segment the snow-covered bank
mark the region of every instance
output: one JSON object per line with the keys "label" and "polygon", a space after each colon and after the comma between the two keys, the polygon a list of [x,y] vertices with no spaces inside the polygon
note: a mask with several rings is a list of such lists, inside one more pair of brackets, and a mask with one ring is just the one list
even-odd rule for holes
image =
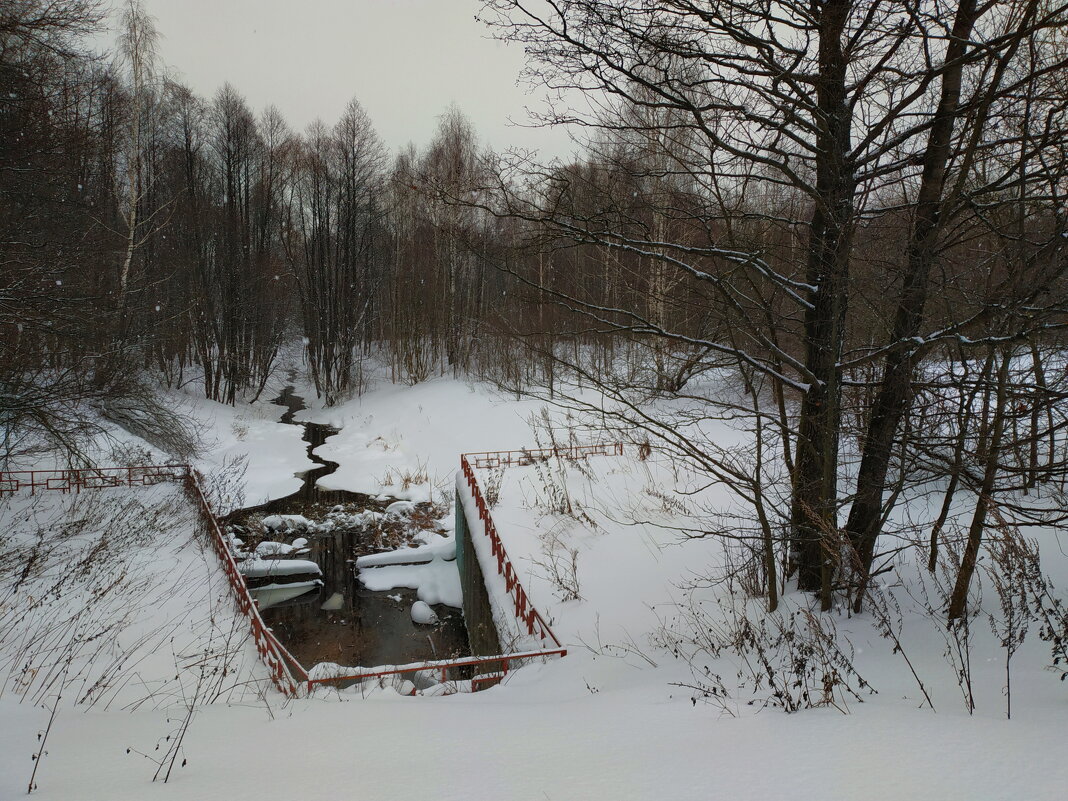
{"label": "snow-covered bank", "polygon": [[485,384],[475,385],[449,378],[437,378],[412,387],[382,383],[360,397],[338,407],[302,412],[297,419],[326,423],[342,429],[315,452],[323,458],[341,463],[337,471],[318,480],[324,489],[341,489],[374,495],[383,494],[415,501],[438,500],[451,494],[451,478],[459,464],[459,453],[525,446],[531,441],[529,418],[541,408],[541,403],[529,400],[518,401]]}
{"label": "snow-covered bank", "polygon": [[[158,794],[177,801],[220,797],[239,800],[353,794],[372,799],[790,799],[1049,799],[1063,799],[1068,770],[1060,743],[1068,709],[1063,683],[1047,670],[1048,648],[1032,631],[1013,663],[1013,720],[1004,720],[1004,654],[981,616],[973,622],[972,671],[978,708],[968,716],[947,650],[944,623],[911,604],[907,592],[923,577],[910,561],[881,583],[903,603],[899,631],[902,645],[935,704],[932,712],[894,644],[881,635],[870,611],[855,617],[842,610],[820,617],[852,646],[852,664],[877,693],[848,700],[848,716],[829,706],[788,715],[768,704],[768,690],[754,690],[738,654],[702,652],[694,646],[702,623],[723,626],[728,613],[749,611],[754,622],[762,617],[762,601],[748,597],[742,584],[714,583],[730,555],[719,537],[688,538],[683,534],[711,521],[707,506],[729,510],[733,501],[718,484],[687,498],[670,493],[678,481],[691,489],[697,484],[656,451],[643,461],[630,449],[625,457],[592,457],[579,465],[548,463],[479,474],[485,485],[499,483],[493,517],[533,602],[568,648],[568,657],[513,670],[504,684],[473,696],[407,698],[389,690],[336,694],[322,689],[315,698],[288,702],[272,692],[261,703],[250,697],[198,707],[184,744],[183,760],[165,788],[150,784],[155,766],[127,748],[154,754],[155,743],[173,732],[185,708],[175,692],[156,694],[169,709],[82,711],[65,701],[51,730],[35,798],[134,801]],[[361,437],[398,444],[384,454],[399,469],[435,458],[450,479],[461,451],[534,445],[524,423],[534,406],[444,378],[420,388],[381,387],[366,396],[374,418],[344,417],[352,455],[334,454],[353,481],[371,464],[356,446]],[[23,794],[49,710],[16,702],[9,689],[0,700],[0,800]],[[362,558],[359,567],[408,580],[413,572],[448,569],[452,540],[435,535],[421,547]],[[137,682],[155,686],[173,680],[174,662],[167,647],[138,666]],[[161,582],[173,572],[195,590],[200,579],[183,567],[191,549],[160,555],[148,574]],[[1065,561],[1048,536],[1049,569],[1059,587],[1068,586]],[[783,609],[803,610],[810,599],[787,592]],[[707,697],[715,674],[730,695]],[[428,396],[456,401],[418,412]],[[907,505],[910,514],[930,513],[921,497]],[[736,441],[739,432],[711,430],[719,442]],[[226,586],[207,554],[208,578]],[[983,608],[996,612],[997,600],[990,593]],[[22,507],[8,505],[7,521]]]}
{"label": "snow-covered bank", "polygon": [[295,492],[304,484],[300,475],[316,466],[307,456],[307,447],[301,426],[280,423],[279,419],[285,411],[283,407],[264,401],[251,404],[244,403],[231,406],[201,399],[190,405],[190,413],[203,432],[205,448],[193,465],[206,474],[232,472],[242,492],[231,499],[230,508],[257,505]]}
{"label": "snow-covered bank", "polygon": [[[630,692],[590,692],[552,704],[526,696],[515,685],[470,696],[407,698],[391,695],[347,702],[313,700],[267,710],[217,706],[200,710],[186,738],[187,767],[176,769],[167,787],[150,784],[154,766],[126,748],[149,752],[173,727],[162,712],[70,714],[57,720],[33,798],[43,801],[139,801],[152,796],[174,801],[293,799],[335,795],[389,801],[429,798],[453,801],[504,799],[511,801],[657,799],[754,801],[821,798],[836,801],[944,801],[948,799],[1062,801],[1068,772],[1058,743],[1063,734],[1063,710],[1037,710],[1027,725],[901,708],[845,716],[825,710],[793,716],[765,714],[734,719],[717,717],[707,707],[672,704],[668,687],[655,700]],[[47,712],[0,700],[0,798],[23,797],[37,731],[47,723]]]}
{"label": "snow-covered bank", "polygon": [[53,706],[62,687],[64,715],[76,703],[80,709],[115,710],[173,706],[201,694],[201,701],[256,698],[267,683],[267,673],[257,659],[246,618],[236,613],[229,585],[204,537],[198,536],[195,510],[178,485],[169,483],[137,489],[120,488],[75,494],[20,495],[0,501],[0,528],[5,554],[0,567],[0,696],[12,701]]}

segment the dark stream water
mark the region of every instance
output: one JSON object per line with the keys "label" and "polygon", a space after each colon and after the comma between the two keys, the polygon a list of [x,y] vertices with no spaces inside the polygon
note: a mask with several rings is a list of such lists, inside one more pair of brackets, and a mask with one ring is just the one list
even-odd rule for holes
{"label": "dark stream water", "polygon": [[[310,554],[299,557],[317,562],[322,572],[323,587],[262,610],[262,617],[282,642],[307,669],[319,662],[332,662],[346,666],[370,667],[470,655],[470,647],[461,611],[444,605],[433,606],[441,622],[437,626],[417,625],[411,620],[410,609],[417,599],[416,590],[402,589],[375,592],[365,589],[357,579],[356,558],[377,551],[387,531],[370,526],[339,526],[329,533],[295,534],[309,538]],[[317,488],[317,480],[335,471],[339,464],[319,458],[313,451],[339,430],[324,424],[304,423],[309,458],[320,465],[304,474],[303,487],[292,495],[231,514],[226,522],[239,525],[270,514],[300,514],[318,523],[334,509],[354,514],[367,510],[382,512],[396,498],[381,499],[358,493]],[[294,415],[305,408],[303,399],[288,386],[275,402],[288,408],[280,421],[295,424]],[[321,607],[332,598],[337,608],[325,610]]]}

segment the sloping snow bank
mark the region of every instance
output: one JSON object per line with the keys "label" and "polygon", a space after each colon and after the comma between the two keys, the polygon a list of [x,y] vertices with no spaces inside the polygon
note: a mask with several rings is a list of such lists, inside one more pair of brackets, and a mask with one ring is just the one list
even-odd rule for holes
{"label": "sloping snow bank", "polygon": [[204,537],[197,536],[197,514],[178,486],[172,483],[137,489],[120,488],[65,496],[58,493],[0,499],[0,531],[4,532],[5,557],[0,566],[0,695],[51,705],[63,687],[62,708],[105,709],[169,706],[197,696],[199,703],[255,697],[267,681],[266,671],[258,662],[247,619],[237,613],[229,585]]}
{"label": "sloping snow bank", "polygon": [[218,513],[225,514],[234,509],[263,503],[296,492],[303,484],[301,474],[317,466],[307,457],[307,447],[301,426],[277,422],[286,409],[263,400],[254,404],[240,403],[233,407],[200,398],[190,401],[190,413],[205,432],[206,449],[193,465],[206,474],[232,473],[231,494],[219,499]]}
{"label": "sloping snow bank", "polygon": [[341,463],[337,472],[319,479],[318,485],[326,489],[342,489],[376,495],[382,494],[413,501],[441,500],[435,496],[435,486],[451,491],[450,478],[457,467],[460,453],[522,446],[530,442],[528,419],[542,407],[540,403],[530,400],[516,401],[487,385],[472,386],[451,378],[439,378],[411,387],[384,383],[356,399],[335,408],[301,412],[298,419],[327,423],[342,429],[315,452],[323,458]]}
{"label": "sloping snow bank", "polygon": [[[672,703],[670,686],[653,699],[634,692],[590,693],[553,703],[533,698],[513,683],[508,689],[446,698],[404,698],[391,689],[346,703],[342,698],[298,702],[281,709],[210,707],[199,712],[186,740],[187,763],[164,788],[150,783],[154,765],[125,750],[131,747],[152,754],[155,743],[174,728],[164,712],[59,716],[48,743],[49,752],[38,774],[36,801],[136,801],[157,796],[171,801],[305,799],[313,787],[380,801],[461,801],[573,799],[584,801],[678,801],[800,799],[818,798],[830,801],[944,801],[948,799],[1062,801],[1068,773],[1062,751],[1064,708],[1037,710],[1026,726],[1009,726],[1003,721],[901,708],[863,709],[848,717],[829,710],[790,716],[772,713],[721,719],[706,706]],[[0,799],[24,798],[37,732],[47,724],[48,711],[2,699],[0,708]]]}

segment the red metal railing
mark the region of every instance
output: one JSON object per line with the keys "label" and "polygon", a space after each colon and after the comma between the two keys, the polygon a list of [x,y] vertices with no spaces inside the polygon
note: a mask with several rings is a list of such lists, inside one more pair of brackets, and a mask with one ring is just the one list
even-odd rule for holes
{"label": "red metal railing", "polygon": [[[511,561],[508,556],[489,511],[489,507],[482,493],[467,454],[461,456],[461,468],[473,498],[486,535],[490,539],[491,553],[495,560],[498,574],[504,577],[507,591],[512,597],[516,619],[525,625],[528,634],[537,636],[541,640],[550,639],[558,649],[562,646],[542,616],[531,604],[527,593],[520,581]],[[483,457],[493,456],[493,454],[477,454]]]}
{"label": "red metal railing", "polygon": [[603,444],[577,445],[560,447],[492,452],[469,453],[462,455],[461,460],[468,458],[474,462],[474,468],[489,468],[530,465],[537,461],[545,461],[554,457],[573,461],[595,455],[623,455],[623,443],[607,443]]}
{"label": "red metal railing", "polygon": [[0,471],[0,494],[11,494],[28,489],[32,495],[39,491],[80,492],[84,489],[100,489],[104,488],[146,486],[169,480],[180,480],[185,478],[189,471],[188,465],[144,465],[128,467],[68,469],[54,470]]}
{"label": "red metal railing", "polygon": [[270,672],[272,680],[281,693],[291,697],[299,695],[302,684],[307,682],[309,677],[305,669],[278,640],[262,619],[257,604],[250,594],[244,577],[238,569],[237,564],[217,518],[204,493],[197,473],[191,469],[188,474],[188,489],[197,501],[201,516],[205,520],[213,546],[231,586],[240,611],[249,618],[258,653]]}

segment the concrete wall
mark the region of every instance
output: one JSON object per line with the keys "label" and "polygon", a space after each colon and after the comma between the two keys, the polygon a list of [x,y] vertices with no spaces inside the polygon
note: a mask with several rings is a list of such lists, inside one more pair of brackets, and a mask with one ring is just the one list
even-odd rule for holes
{"label": "concrete wall", "polygon": [[477,556],[474,551],[462,501],[457,491],[455,502],[455,522],[456,562],[460,575],[463,597],[463,612],[473,656],[495,655],[502,652],[483,576]]}

